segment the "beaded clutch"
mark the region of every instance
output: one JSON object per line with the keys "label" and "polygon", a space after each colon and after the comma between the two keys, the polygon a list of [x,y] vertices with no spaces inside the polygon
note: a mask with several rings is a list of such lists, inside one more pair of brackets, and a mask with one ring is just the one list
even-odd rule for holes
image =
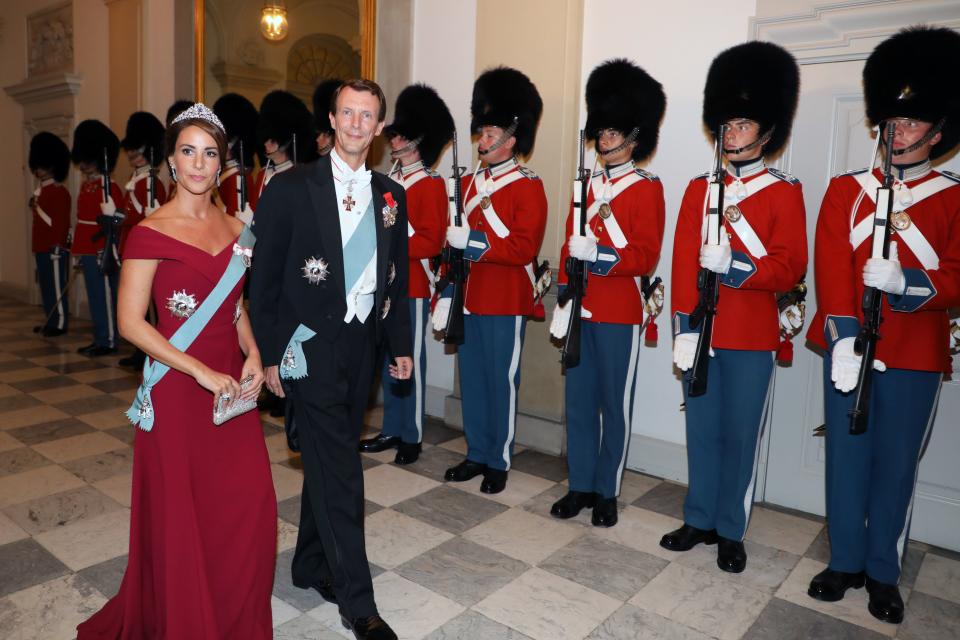
{"label": "beaded clutch", "polygon": [[[213,413],[213,421],[214,425],[219,426],[231,419],[235,417],[243,414],[257,407],[256,399],[246,400],[239,400],[228,406],[229,400],[229,396],[221,395],[214,404]],[[254,378],[252,375],[240,381],[241,392],[246,391],[253,382]]]}

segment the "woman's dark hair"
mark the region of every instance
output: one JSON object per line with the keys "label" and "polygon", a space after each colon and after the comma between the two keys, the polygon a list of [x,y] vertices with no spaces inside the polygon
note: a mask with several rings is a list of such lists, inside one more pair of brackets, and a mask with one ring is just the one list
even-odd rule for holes
{"label": "woman's dark hair", "polygon": [[221,167],[226,163],[227,153],[227,140],[225,132],[216,125],[207,120],[199,118],[186,118],[172,124],[166,129],[165,140],[166,155],[168,158],[174,154],[176,150],[176,146],[179,135],[184,129],[190,126],[196,126],[211,136],[215,141],[220,159]]}

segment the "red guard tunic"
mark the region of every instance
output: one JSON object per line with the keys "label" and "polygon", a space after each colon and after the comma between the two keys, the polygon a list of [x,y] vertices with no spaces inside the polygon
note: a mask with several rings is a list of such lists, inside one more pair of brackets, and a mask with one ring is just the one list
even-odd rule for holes
{"label": "red guard tunic", "polygon": [[[606,189],[615,189],[619,182],[621,190],[609,203],[613,213],[606,221],[598,212],[603,199],[605,181],[603,172],[595,173],[587,198],[588,225],[598,241],[598,253],[602,253],[610,259],[596,261],[591,268],[591,278],[582,304],[587,313],[584,318],[594,322],[629,324],[643,324],[643,304],[639,287],[639,278],[653,271],[659,258],[665,223],[665,209],[662,182],[654,175],[633,167],[632,162],[613,169]],[[559,283],[563,287],[569,282],[565,267],[568,250],[566,241],[561,249]],[[566,222],[566,240],[573,235],[574,215],[572,203]],[[614,220],[620,234],[611,229],[610,220]],[[627,246],[615,247],[625,239]]]}
{"label": "red guard tunic", "polygon": [[275,165],[271,163],[262,169],[257,175],[253,191],[248,191],[251,209],[255,211],[256,206],[263,191],[269,183],[273,176],[277,174],[292,168],[293,164],[289,159],[283,162]]}
{"label": "red guard tunic", "polygon": [[[904,207],[896,205],[906,192],[914,203],[905,209],[910,222],[932,248],[939,260],[939,268],[925,268],[910,242],[899,230],[892,233],[890,242],[895,242],[907,285],[903,296],[883,295],[881,339],[877,344],[876,357],[891,368],[936,372],[949,370],[949,321],[947,309],[960,305],[960,183],[960,177],[931,171],[921,177],[898,184],[894,191],[894,211]],[[855,336],[863,319],[861,300],[864,288],[862,272],[871,251],[870,234],[860,234],[857,248],[853,247],[851,230],[875,212],[871,185],[864,189],[858,180],[865,177],[864,171],[839,176],[832,179],[822,202],[816,230],[815,256],[817,297],[817,311],[807,338],[825,349],[841,338]],[[940,181],[942,189],[920,200],[923,191],[936,189],[934,180]],[[878,168],[873,175],[879,182],[883,180]]]}
{"label": "red guard tunic", "polygon": [[403,168],[400,175],[394,175],[405,188],[407,197],[408,225],[409,279],[408,298],[428,298],[432,296],[431,287],[432,276],[429,261],[440,253],[445,239],[448,203],[444,179],[437,173],[424,168],[421,162],[409,168]]}
{"label": "red guard tunic", "polygon": [[[527,268],[536,257],[544,236],[547,214],[547,201],[542,182],[535,173],[511,159],[477,174],[477,180],[470,186],[472,175],[463,176],[462,187],[471,233],[463,256],[472,263],[466,289],[465,308],[471,313],[485,315],[530,315],[533,311],[533,285]],[[489,215],[485,215],[481,202],[485,193],[503,226],[492,224]]]}
{"label": "red guard tunic", "polygon": [[[792,289],[805,272],[807,261],[805,214],[801,185],[796,179],[771,169],[763,169],[742,179],[743,187],[734,184],[734,176],[727,173],[724,207],[736,204],[762,243],[767,255],[762,257],[751,256],[745,243],[726,219],[723,226],[729,235],[734,262],[744,270],[732,270],[723,277],[714,325],[712,347],[721,349],[775,351],[780,343],[779,316],[775,294]],[[689,183],[681,204],[674,241],[671,294],[674,334],[689,331],[685,321],[698,303],[697,277],[699,269],[699,254],[703,241],[702,229],[705,222],[708,176],[699,176]],[[777,178],[770,185],[739,201],[735,195],[752,181],[768,175]]]}
{"label": "red guard tunic", "polygon": [[[99,230],[96,220],[101,214],[100,205],[103,201],[102,176],[97,176],[85,181],[81,186],[77,199],[77,224],[74,235],[72,247],[73,256],[94,255],[104,248],[105,238],[100,238],[96,240],[92,238]],[[111,181],[111,197],[118,206],[122,206],[123,194],[120,188],[115,182]]]}
{"label": "red guard tunic", "polygon": [[[227,162],[226,168],[221,175],[220,184],[218,191],[221,199],[225,206],[226,213],[236,216],[240,209],[239,204],[239,194],[238,190],[239,174],[238,162],[232,160]],[[254,181],[252,173],[248,170],[245,176],[247,198],[250,200],[254,190]]]}
{"label": "red guard tunic", "polygon": [[[150,170],[149,165],[136,169],[131,179],[125,186],[125,196],[122,207],[125,216],[121,230],[119,249],[122,257],[128,233],[131,229],[145,218],[148,205],[149,193],[149,180]],[[158,177],[155,181],[155,201],[152,206],[156,207],[166,202],[165,189],[161,180]]]}
{"label": "red guard tunic", "polygon": [[71,197],[67,187],[51,179],[43,181],[35,194],[33,202],[32,239],[32,251],[38,253],[50,251],[52,247],[57,246],[66,247],[67,238],[70,222]]}

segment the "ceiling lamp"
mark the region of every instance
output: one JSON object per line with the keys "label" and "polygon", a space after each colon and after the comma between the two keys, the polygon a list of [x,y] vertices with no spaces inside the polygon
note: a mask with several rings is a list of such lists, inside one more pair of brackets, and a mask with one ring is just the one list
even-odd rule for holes
{"label": "ceiling lamp", "polygon": [[287,16],[287,10],[282,1],[280,2],[265,2],[261,12],[260,27],[261,34],[268,40],[273,41],[280,41],[286,38],[289,26]]}

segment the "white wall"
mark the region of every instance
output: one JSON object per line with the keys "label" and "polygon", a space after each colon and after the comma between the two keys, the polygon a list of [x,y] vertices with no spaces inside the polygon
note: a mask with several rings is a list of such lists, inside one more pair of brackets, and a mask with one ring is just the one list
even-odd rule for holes
{"label": "white wall", "polygon": [[[469,109],[474,77],[476,40],[476,0],[414,0],[412,65],[411,78],[416,82],[423,82],[433,87],[446,102],[454,118],[459,135],[458,158],[461,165],[469,165],[473,160],[469,131],[470,117]],[[426,382],[428,386],[426,410],[433,415],[443,415],[443,395],[453,390],[454,370],[454,355],[445,355],[442,344],[428,337],[427,342],[428,365]],[[449,149],[438,162],[437,169],[445,176],[449,175],[452,161]],[[437,391],[430,393],[430,386]]]}
{"label": "white wall", "polygon": [[[649,4],[626,0],[587,0],[584,21],[582,80],[584,86],[591,70],[609,57],[626,57],[632,59],[661,83],[667,96],[667,107],[657,152],[645,167],[662,178],[666,202],[666,226],[662,253],[657,273],[664,281],[669,302],[673,235],[680,203],[689,179],[710,168],[712,148],[701,127],[702,92],[707,70],[713,58],[723,49],[747,40],[748,20],[755,12],[756,0],[728,0],[722,3],[708,3],[697,0],[676,0],[657,4],[654,13]],[[679,410],[682,399],[681,385],[672,373],[671,343],[668,307],[659,320],[660,339],[656,349],[643,348],[640,367],[633,433],[678,444],[684,443],[684,417]],[[581,127],[586,118],[581,86]]]}

